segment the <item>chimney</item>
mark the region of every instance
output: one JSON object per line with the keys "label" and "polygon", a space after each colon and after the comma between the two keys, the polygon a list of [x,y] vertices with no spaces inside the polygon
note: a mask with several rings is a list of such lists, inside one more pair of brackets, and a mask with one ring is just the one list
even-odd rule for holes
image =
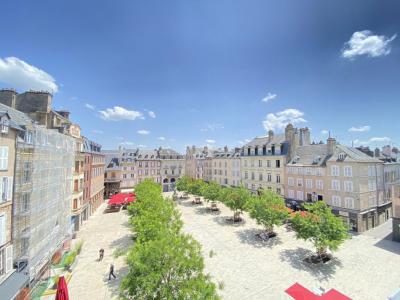
{"label": "chimney", "polygon": [[268,133],[268,142],[271,142],[273,138],[274,134],[275,133],[271,130],[269,130]]}
{"label": "chimney", "polygon": [[376,148],[374,152],[374,156],[376,157],[380,157],[380,149],[378,148]]}
{"label": "chimney", "polygon": [[336,145],[336,140],[334,138],[330,137],[327,140],[327,154],[329,155],[333,155]]}
{"label": "chimney", "polygon": [[224,148],[224,152],[227,153],[228,151],[228,147],[226,145]]}
{"label": "chimney", "polygon": [[289,142],[290,144],[292,141],[294,132],[294,128],[292,124],[290,123],[286,126],[285,131],[285,140]]}
{"label": "chimney", "polygon": [[204,153],[208,153],[208,147],[206,146],[204,146]]}
{"label": "chimney", "polygon": [[17,93],[14,89],[1,89],[0,92],[0,103],[1,103],[8,106],[12,108],[15,108],[15,105]]}
{"label": "chimney", "polygon": [[311,143],[310,131],[308,127],[305,127],[300,129],[300,145],[302,146],[306,145],[310,145]]}

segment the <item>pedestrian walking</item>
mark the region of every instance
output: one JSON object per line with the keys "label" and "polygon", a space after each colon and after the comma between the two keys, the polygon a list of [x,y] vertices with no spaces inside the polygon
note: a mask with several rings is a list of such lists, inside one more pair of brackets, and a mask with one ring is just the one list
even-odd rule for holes
{"label": "pedestrian walking", "polygon": [[114,273],[114,266],[111,262],[109,272],[109,276],[108,280],[111,280],[111,276],[113,276],[115,280],[116,278],[116,277]]}
{"label": "pedestrian walking", "polygon": [[103,259],[104,255],[104,250],[102,247],[99,251],[99,261],[101,261]]}

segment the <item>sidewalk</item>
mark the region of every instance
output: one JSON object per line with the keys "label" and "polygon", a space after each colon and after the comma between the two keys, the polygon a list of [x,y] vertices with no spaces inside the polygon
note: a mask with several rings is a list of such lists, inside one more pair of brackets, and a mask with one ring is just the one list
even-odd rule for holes
{"label": "sidewalk", "polygon": [[[72,278],[68,285],[70,299],[89,300],[101,300],[118,299],[120,279],[127,273],[127,270],[123,256],[116,259],[112,256],[116,249],[125,248],[132,243],[131,234],[129,228],[127,211],[103,214],[106,204],[102,204],[96,212],[84,225],[77,235],[77,239],[84,239],[84,244],[81,253],[78,257],[78,262],[76,267],[74,268]],[[113,261],[117,278],[108,282],[108,275],[109,267]],[[104,258],[100,263],[98,260],[100,247],[105,250]]]}

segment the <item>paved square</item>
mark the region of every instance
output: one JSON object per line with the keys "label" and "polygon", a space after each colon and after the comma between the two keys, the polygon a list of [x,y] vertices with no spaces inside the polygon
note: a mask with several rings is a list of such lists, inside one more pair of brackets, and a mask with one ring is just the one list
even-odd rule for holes
{"label": "paved square", "polygon": [[[218,204],[222,211],[218,214],[211,214],[205,208],[206,204],[197,206],[192,204],[192,199],[179,201],[177,206],[181,212],[184,223],[184,230],[202,244],[206,265],[206,271],[210,273],[216,283],[223,282],[224,288],[220,293],[224,299],[292,299],[283,292],[296,281],[311,290],[321,287],[327,291],[333,287],[353,299],[368,300],[387,299],[400,285],[400,244],[391,241],[376,237],[382,229],[378,228],[368,233],[355,236],[340,247],[339,251],[334,253],[334,260],[322,266],[310,266],[303,262],[304,258],[314,250],[312,244],[296,239],[293,232],[287,232],[285,228],[277,228],[278,238],[271,243],[258,241],[255,236],[260,227],[246,215],[244,224],[235,224],[227,223],[225,219],[232,216],[231,210]],[[210,251],[216,252],[213,256],[209,255]]]}

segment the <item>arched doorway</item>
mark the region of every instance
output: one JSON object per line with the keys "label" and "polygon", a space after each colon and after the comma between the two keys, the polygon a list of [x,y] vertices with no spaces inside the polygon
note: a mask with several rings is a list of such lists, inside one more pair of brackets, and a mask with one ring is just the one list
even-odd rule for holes
{"label": "arched doorway", "polygon": [[167,192],[169,191],[169,187],[168,178],[167,178],[163,179],[162,187],[163,191],[163,192]]}
{"label": "arched doorway", "polygon": [[175,188],[176,182],[175,178],[171,178],[170,181],[170,189],[172,192]]}

